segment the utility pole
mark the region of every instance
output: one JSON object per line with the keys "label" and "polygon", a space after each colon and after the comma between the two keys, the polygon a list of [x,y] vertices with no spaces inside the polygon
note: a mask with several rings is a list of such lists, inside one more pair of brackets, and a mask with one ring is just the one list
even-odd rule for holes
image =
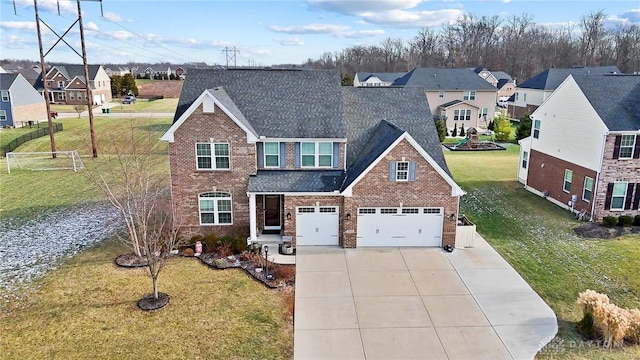
{"label": "utility pole", "polygon": [[40,61],[42,81],[43,81],[43,93],[45,100],[47,114],[48,126],[52,154],[52,158],[56,158],[56,147],[54,135],[52,119],[51,114],[51,108],[49,96],[48,86],[46,76],[46,66],[41,35],[40,19],[38,12],[37,0],[34,0],[35,16],[38,38]]}
{"label": "utility pole", "polygon": [[[83,61],[84,72],[90,127],[90,132],[92,148],[92,156],[97,158],[97,147],[93,119],[93,100],[89,75],[84,36],[84,31],[83,27],[80,0],[76,0],[78,12],[78,18],[61,36],[39,17],[37,0],[34,0],[34,4],[40,55],[41,69],[45,100],[47,111],[49,129],[51,142],[52,154],[55,159],[55,142],[54,138],[50,107],[50,101],[47,81],[46,76],[46,67],[45,58],[61,41],[65,44],[79,56]],[[78,53],[64,38],[74,26],[78,22],[80,33],[82,50],[82,54]],[[42,22],[58,39],[45,54],[43,51],[41,29],[40,25]],[[102,12],[102,0],[82,0],[89,1],[100,2]],[[60,15],[59,0],[58,1],[58,15]]]}
{"label": "utility pole", "polygon": [[225,46],[225,47],[222,51],[226,56],[226,66],[229,67],[229,62],[232,61],[234,66],[235,68],[237,63],[236,58],[236,53],[239,53],[239,51],[235,46],[231,49]]}

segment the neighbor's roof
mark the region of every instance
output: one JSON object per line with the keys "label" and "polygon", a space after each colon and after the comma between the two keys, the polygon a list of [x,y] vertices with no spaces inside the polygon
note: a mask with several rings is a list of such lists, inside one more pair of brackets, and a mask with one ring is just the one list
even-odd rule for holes
{"label": "neighbor's roof", "polygon": [[360,82],[365,81],[373,76],[374,76],[385,82],[392,82],[406,74],[406,72],[383,72],[375,73],[361,72],[357,72],[356,75]]}
{"label": "neighbor's roof", "polygon": [[640,130],[640,75],[620,75],[586,76],[573,76],[575,81],[600,117],[610,131],[636,131]]}
{"label": "neighbor's roof", "polygon": [[560,68],[550,68],[532,77],[519,85],[518,88],[524,88],[544,90],[554,90],[570,75],[592,75],[615,74],[621,74],[620,70],[615,66],[603,66],[599,67],[582,67]]}
{"label": "neighbor's roof", "polygon": [[15,73],[0,73],[0,90],[9,90],[15,80],[19,74]]}
{"label": "neighbor's roof", "polygon": [[[76,77],[77,77],[86,84],[84,73],[84,65],[52,65],[50,69],[48,69],[47,74],[54,68],[55,68],[69,80],[71,80]],[[90,80],[94,80],[101,65],[88,65],[88,71]],[[39,89],[43,88],[42,75],[40,75],[34,84],[35,87]],[[91,86],[95,88],[95,85]]]}
{"label": "neighbor's roof", "polygon": [[259,192],[264,193],[273,192],[277,193],[288,192],[331,192],[339,190],[343,181],[344,173],[342,170],[328,170],[324,171],[312,170],[268,170],[266,171],[258,171],[256,175],[250,176],[248,184],[247,192]]}
{"label": "neighbor's roof", "polygon": [[174,123],[202,93],[206,89],[222,88],[259,135],[276,138],[344,138],[344,125],[342,118],[340,95],[340,81],[339,72],[323,70],[225,69],[189,69],[189,77],[185,80],[174,119]]}
{"label": "neighbor's roof", "polygon": [[491,71],[492,75],[498,80],[507,80],[507,82],[513,81],[512,77],[508,74],[506,72],[500,71]]}
{"label": "neighbor's roof", "polygon": [[422,68],[415,68],[393,83],[394,86],[417,87],[421,87],[427,90],[478,90],[497,91],[497,89],[485,80],[478,76],[473,70],[467,69]]}

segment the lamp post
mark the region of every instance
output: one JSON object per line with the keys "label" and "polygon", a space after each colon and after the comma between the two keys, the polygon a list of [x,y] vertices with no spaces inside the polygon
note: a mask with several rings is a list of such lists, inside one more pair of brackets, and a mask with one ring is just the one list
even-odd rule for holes
{"label": "lamp post", "polygon": [[265,259],[265,282],[268,278],[268,246],[265,245],[264,247]]}

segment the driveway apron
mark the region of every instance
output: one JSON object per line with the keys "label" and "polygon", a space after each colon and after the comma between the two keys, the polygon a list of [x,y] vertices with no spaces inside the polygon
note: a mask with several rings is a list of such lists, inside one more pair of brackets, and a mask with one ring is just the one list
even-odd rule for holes
{"label": "driveway apron", "polygon": [[296,360],[311,359],[531,359],[557,333],[557,321],[554,313],[509,264],[478,235],[476,247],[447,253],[437,248],[397,248],[343,249],[335,247],[298,247],[296,259],[296,282],[294,356]]}

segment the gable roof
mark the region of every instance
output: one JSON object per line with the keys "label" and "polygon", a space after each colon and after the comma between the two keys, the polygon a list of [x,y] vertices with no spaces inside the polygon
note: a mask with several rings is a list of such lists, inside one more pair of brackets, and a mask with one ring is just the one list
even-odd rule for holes
{"label": "gable roof", "polygon": [[600,117],[610,131],[640,131],[640,75],[619,75],[587,76],[583,75],[581,76],[573,76],[574,80]]}
{"label": "gable roof", "polygon": [[[84,65],[53,65],[47,72],[47,76],[51,70],[56,69],[70,81],[77,77],[84,83],[87,83],[84,76]],[[98,72],[102,65],[88,65],[88,70],[90,81],[95,79]],[[40,74],[34,84],[37,89],[43,89],[42,75]]]}
{"label": "gable roof", "polygon": [[0,90],[7,91],[12,85],[15,80],[18,76],[20,74],[14,73],[0,73]]}
{"label": "gable roof", "polygon": [[406,74],[406,72],[383,72],[375,73],[361,72],[357,72],[356,75],[360,82],[364,82],[365,81],[373,76],[377,77],[382,81],[388,82],[392,82]]}
{"label": "gable roof", "polygon": [[174,119],[176,121],[202,93],[206,89],[222,88],[259,135],[274,138],[344,138],[345,131],[342,116],[340,94],[340,77],[338,71],[314,70],[234,69],[190,69],[188,78],[184,83]]}
{"label": "gable roof", "polygon": [[512,77],[508,74],[506,72],[500,71],[493,71],[492,74],[498,81],[503,80],[507,80],[505,81],[509,82],[513,81]]}
{"label": "gable roof", "polygon": [[416,87],[421,87],[428,91],[439,90],[479,90],[496,91],[496,88],[476,74],[473,70],[467,69],[424,68],[415,68],[394,82],[393,86]]}
{"label": "gable roof", "polygon": [[463,104],[468,105],[475,108],[480,108],[480,107],[471,103],[464,101],[456,99],[440,105],[437,107],[441,108],[445,108],[444,109],[451,107],[454,107],[458,105]]}
{"label": "gable roof", "polygon": [[582,67],[560,68],[550,68],[532,77],[519,85],[518,88],[524,88],[544,90],[554,90],[570,75],[592,75],[615,74],[621,74],[620,70],[615,66],[603,66],[599,67]]}

